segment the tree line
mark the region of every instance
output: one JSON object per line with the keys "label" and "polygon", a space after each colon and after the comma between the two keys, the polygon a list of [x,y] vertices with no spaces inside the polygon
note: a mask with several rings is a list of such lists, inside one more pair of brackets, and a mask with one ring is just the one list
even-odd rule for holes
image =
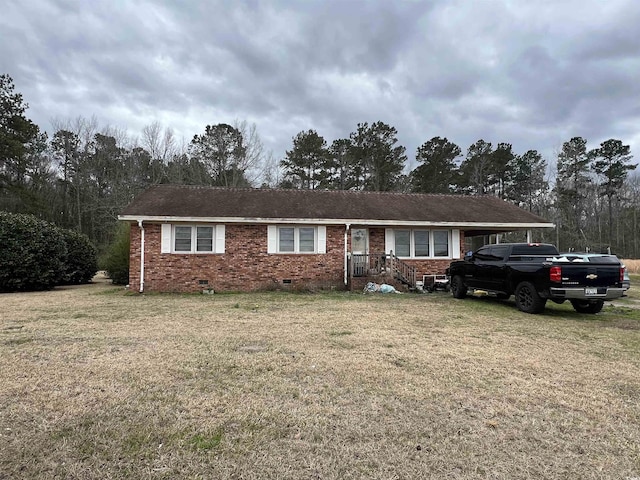
{"label": "tree line", "polygon": [[151,185],[162,183],[243,187],[355,190],[474,195],[493,195],[520,206],[557,224],[556,231],[540,231],[538,237],[557,244],[561,250],[608,249],[625,257],[639,257],[638,214],[640,207],[640,182],[629,146],[612,138],[589,150],[583,137],[567,139],[558,153],[551,172],[546,159],[535,149],[518,154],[509,143],[493,144],[480,139],[464,151],[446,138],[436,136],[424,142],[415,152],[417,167],[407,173],[407,151],[398,141],[396,128],[382,122],[362,123],[346,138],[333,140],[330,144],[315,130],[302,131],[292,138],[292,146],[278,162],[266,151],[255,126],[243,122],[209,125],[187,143],[176,138],[172,130],[155,123],[145,127],[138,138],[132,138],[124,131],[107,127],[99,128],[96,118],[55,121],[51,138],[25,116],[28,107],[9,75],[0,75],[0,210],[17,213],[30,213],[65,228],[72,228],[87,235],[102,251],[112,242],[119,212],[139,193]]}

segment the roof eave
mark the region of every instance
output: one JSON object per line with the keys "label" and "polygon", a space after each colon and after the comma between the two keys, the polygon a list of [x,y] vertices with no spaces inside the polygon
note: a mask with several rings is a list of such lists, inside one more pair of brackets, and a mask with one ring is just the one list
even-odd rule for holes
{"label": "roof eave", "polygon": [[121,215],[117,218],[122,221],[127,221],[161,223],[213,223],[236,224],[298,224],[329,225],[363,225],[387,227],[396,226],[425,226],[447,228],[458,228],[462,229],[471,228],[476,229],[481,228],[504,229],[505,231],[538,228],[555,228],[555,224],[544,222],[520,222],[516,223],[502,222],[466,222],[418,221],[367,219],[346,219],[334,218],[330,219],[310,218],[271,218],[237,217],[194,217],[172,216],[140,215]]}

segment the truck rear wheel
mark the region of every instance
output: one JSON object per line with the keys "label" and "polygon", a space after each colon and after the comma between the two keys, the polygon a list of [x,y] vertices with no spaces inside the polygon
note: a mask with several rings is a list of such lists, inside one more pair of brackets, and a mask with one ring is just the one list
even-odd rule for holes
{"label": "truck rear wheel", "polygon": [[572,305],[576,312],[581,313],[595,314],[600,312],[602,309],[605,301],[599,300],[595,301],[581,300],[571,300]]}
{"label": "truck rear wheel", "polygon": [[515,292],[515,301],[517,308],[523,312],[533,314],[541,313],[544,309],[547,301],[539,295],[534,285],[529,282],[522,282],[517,285]]}
{"label": "truck rear wheel", "polygon": [[464,282],[463,276],[457,275],[451,279],[450,286],[451,291],[454,298],[461,299],[465,298],[467,294],[467,287]]}

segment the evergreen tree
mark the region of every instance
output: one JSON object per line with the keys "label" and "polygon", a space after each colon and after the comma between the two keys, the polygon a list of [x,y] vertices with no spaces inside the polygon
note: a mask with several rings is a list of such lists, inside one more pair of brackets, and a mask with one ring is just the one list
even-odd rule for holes
{"label": "evergreen tree", "polygon": [[587,141],[581,137],[575,137],[564,143],[557,159],[557,176],[555,188],[557,217],[562,233],[562,248],[577,248],[586,242],[585,228],[588,216],[587,211],[588,204],[587,200],[589,193],[593,188],[593,184],[590,174],[591,159],[587,151]]}
{"label": "evergreen tree", "polygon": [[236,128],[227,124],[212,125],[205,126],[205,133],[201,135],[195,135],[192,140],[189,149],[192,159],[204,165],[210,178],[206,184],[229,187],[241,187],[250,186],[245,174],[249,166],[247,162],[247,149],[241,132]]}
{"label": "evergreen tree", "polygon": [[480,139],[468,148],[466,157],[460,167],[459,190],[463,193],[475,195],[483,195],[489,192],[489,188],[491,184],[492,154],[492,144]]}
{"label": "evergreen tree", "polygon": [[505,199],[506,195],[506,184],[510,173],[510,169],[516,156],[513,152],[511,143],[499,143],[496,148],[491,154],[488,175],[488,182],[489,186],[488,190],[501,199]]}
{"label": "evergreen tree", "polygon": [[603,180],[599,185],[600,192],[605,195],[608,201],[608,241],[610,246],[614,244],[613,231],[613,200],[620,197],[621,191],[629,172],[635,169],[638,165],[630,165],[629,162],[633,157],[630,153],[630,146],[622,144],[620,140],[610,139],[601,143],[600,147],[591,151],[590,155],[593,160],[592,169]]}
{"label": "evergreen tree", "polygon": [[546,162],[536,150],[529,150],[525,154],[516,156],[511,161],[508,167],[509,175],[506,187],[506,198],[510,201],[535,213],[541,214],[543,205],[540,203],[545,200],[545,196],[549,188],[548,183],[545,179],[545,174],[547,166]]}
{"label": "evergreen tree", "polygon": [[64,227],[69,227],[73,224],[74,216],[72,209],[73,201],[72,197],[73,181],[79,165],[80,147],[80,139],[77,134],[67,130],[59,130],[54,135],[51,141],[50,146],[53,156],[57,164],[61,177],[58,182],[61,189],[61,210],[58,224]]}
{"label": "evergreen tree", "polygon": [[327,163],[328,153],[325,139],[314,130],[309,130],[306,132],[300,132],[293,139],[293,146],[292,150],[286,152],[286,158],[281,161],[281,165],[284,170],[285,182],[290,182],[289,185],[294,188],[309,189],[316,189],[326,186],[329,180],[329,172],[327,169]]}
{"label": "evergreen tree", "polygon": [[16,93],[13,80],[9,75],[3,74],[0,78],[0,208],[19,213],[38,213],[39,207],[37,200],[33,195],[33,183],[35,177],[39,177],[48,172],[44,168],[46,161],[42,158],[46,145],[46,134],[41,133],[38,126],[24,115],[28,107],[20,93]]}
{"label": "evergreen tree", "polygon": [[405,146],[397,145],[397,129],[379,121],[370,126],[366,122],[358,125],[357,131],[350,135],[352,146],[351,150],[354,162],[361,173],[359,189],[373,191],[389,191],[396,190],[401,182],[402,173],[407,158],[405,154]]}
{"label": "evergreen tree", "polygon": [[444,138],[438,137],[434,137],[417,148],[416,160],[422,163],[412,171],[410,176],[412,191],[418,193],[453,193],[457,177],[457,166],[455,162],[457,158],[461,155],[461,149],[455,144]]}
{"label": "evergreen tree", "polygon": [[329,172],[329,178],[324,188],[340,190],[350,190],[356,188],[359,184],[359,180],[362,174],[360,165],[355,162],[352,147],[352,143],[350,139],[338,139],[333,141],[328,151],[327,162],[327,168]]}

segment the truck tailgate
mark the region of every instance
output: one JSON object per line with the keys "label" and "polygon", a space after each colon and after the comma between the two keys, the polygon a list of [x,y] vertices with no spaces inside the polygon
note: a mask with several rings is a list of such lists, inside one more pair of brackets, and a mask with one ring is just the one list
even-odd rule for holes
{"label": "truck tailgate", "polygon": [[561,265],[562,269],[561,277],[563,286],[581,285],[587,287],[601,287],[614,286],[620,283],[620,266],[608,264],[594,264],[590,263],[580,264],[572,263],[574,264]]}

